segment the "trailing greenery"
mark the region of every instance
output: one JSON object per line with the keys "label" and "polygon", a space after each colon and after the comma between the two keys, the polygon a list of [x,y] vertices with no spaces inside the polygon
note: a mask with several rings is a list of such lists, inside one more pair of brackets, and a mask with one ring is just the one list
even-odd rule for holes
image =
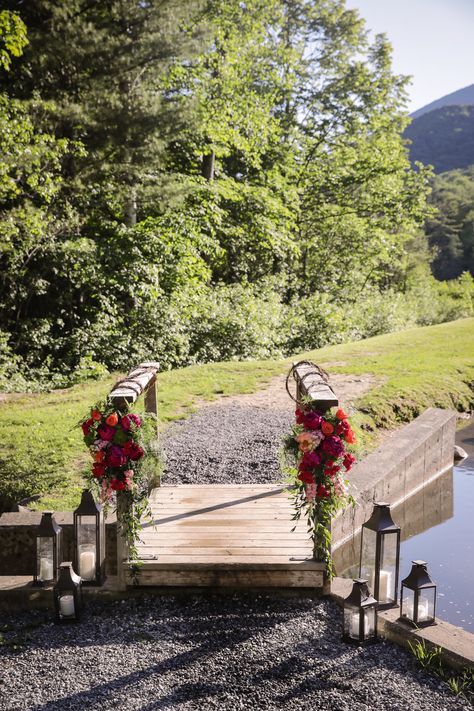
{"label": "trailing greenery", "polygon": [[[357,400],[358,411],[351,413],[351,421],[357,434],[359,457],[376,443],[375,427],[393,426],[410,420],[426,408],[433,405],[467,411],[474,409],[474,318],[379,336],[361,341],[327,347],[301,355],[324,367],[331,373],[345,373],[373,378],[372,389]],[[0,403],[0,508],[5,509],[22,498],[37,493],[43,494],[39,507],[61,510],[74,508],[79,502],[83,471],[89,460],[84,450],[80,430],[75,426],[93,402],[105,397],[116,380],[113,376],[64,389],[36,394],[8,395]],[[158,374],[158,409],[161,428],[174,419],[184,417],[201,401],[238,393],[255,392],[273,377],[287,372],[289,365],[287,359],[203,364]]]}

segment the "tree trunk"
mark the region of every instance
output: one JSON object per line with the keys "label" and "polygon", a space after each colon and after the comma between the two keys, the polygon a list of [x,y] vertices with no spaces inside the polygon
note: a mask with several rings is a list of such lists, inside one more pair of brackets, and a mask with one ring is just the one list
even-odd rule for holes
{"label": "tree trunk", "polygon": [[207,179],[208,181],[212,181],[214,178],[215,155],[212,150],[210,153],[203,155],[202,162],[201,170],[203,177]]}
{"label": "tree trunk", "polygon": [[135,227],[137,220],[137,207],[136,192],[134,188],[131,188],[129,195],[126,200],[125,207],[125,223],[127,227]]}

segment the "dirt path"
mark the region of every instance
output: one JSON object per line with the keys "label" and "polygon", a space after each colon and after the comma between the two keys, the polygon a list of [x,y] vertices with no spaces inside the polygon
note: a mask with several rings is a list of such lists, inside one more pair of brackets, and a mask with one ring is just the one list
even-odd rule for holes
{"label": "dirt path", "polygon": [[[219,405],[222,406],[235,405],[256,407],[264,409],[288,411],[294,409],[294,404],[287,393],[285,385],[286,376],[278,376],[273,378],[269,385],[263,389],[254,393],[229,396],[224,396],[212,402],[200,402],[198,407]],[[366,375],[332,374],[329,382],[340,402],[347,406],[352,405],[354,401],[373,387],[379,382],[374,376]]]}

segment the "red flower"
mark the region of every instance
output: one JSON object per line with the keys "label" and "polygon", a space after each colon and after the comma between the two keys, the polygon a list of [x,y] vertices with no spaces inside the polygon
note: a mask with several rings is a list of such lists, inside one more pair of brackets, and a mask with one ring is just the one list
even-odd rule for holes
{"label": "red flower", "polygon": [[314,483],[314,479],[312,474],[311,473],[306,471],[301,471],[297,478],[301,480],[301,481],[309,484]]}
{"label": "red flower", "polygon": [[94,420],[92,419],[87,419],[89,420],[82,422],[81,426],[84,436],[86,436],[90,433],[91,426],[94,422]]}
{"label": "red flower", "polygon": [[108,451],[106,457],[106,462],[108,466],[113,467],[119,467],[125,464],[127,460],[127,456],[122,447],[116,445],[112,445]]}
{"label": "red flower", "polygon": [[137,443],[132,440],[128,440],[123,446],[123,450],[127,457],[129,457],[132,461],[136,461],[140,459],[144,456],[145,452]]}
{"label": "red flower", "polygon": [[349,443],[352,444],[356,443],[356,436],[354,432],[350,429],[346,432],[345,436],[345,440]]}
{"label": "red flower", "polygon": [[350,428],[350,426],[347,420],[342,420],[344,421],[339,422],[336,427],[336,434],[339,435],[344,435]]}
{"label": "red flower", "polygon": [[314,451],[310,452],[305,452],[300,463],[300,467],[303,469],[309,469],[317,467],[321,462],[321,457],[319,453]]}
{"label": "red flower", "polygon": [[102,417],[102,414],[97,410],[92,410],[91,414],[91,418],[96,421],[100,421]]}
{"label": "red flower", "polygon": [[343,466],[345,467],[346,471],[348,471],[352,468],[352,464],[356,461],[356,459],[352,454],[348,453],[345,454],[343,461]]}
{"label": "red flower", "polygon": [[302,410],[298,409],[296,409],[295,414],[295,416],[297,424],[303,424],[304,418],[304,413]]}
{"label": "red flower", "polygon": [[322,417],[316,412],[311,411],[303,414],[302,423],[306,429],[310,430],[314,430],[319,429],[322,421]]}
{"label": "red flower", "polygon": [[118,420],[119,420],[117,413],[114,412],[107,417],[105,421],[108,426],[114,427],[118,424]]}
{"label": "red flower", "polygon": [[345,411],[341,408],[339,409],[338,409],[336,413],[336,417],[340,420],[347,420],[348,416]]}
{"label": "red flower", "polygon": [[326,498],[330,496],[330,492],[324,485],[320,484],[317,486],[317,490],[316,494],[318,498]]}
{"label": "red flower", "polygon": [[334,428],[332,424],[326,421],[324,421],[321,426],[321,429],[324,435],[332,435],[334,431]]}
{"label": "red flower", "polygon": [[100,478],[104,476],[106,468],[104,464],[100,463],[94,463],[92,469],[93,476],[97,478]]}
{"label": "red flower", "polygon": [[125,490],[127,485],[126,482],[122,481],[118,479],[115,478],[110,481],[110,485],[112,489],[117,491],[120,490]]}

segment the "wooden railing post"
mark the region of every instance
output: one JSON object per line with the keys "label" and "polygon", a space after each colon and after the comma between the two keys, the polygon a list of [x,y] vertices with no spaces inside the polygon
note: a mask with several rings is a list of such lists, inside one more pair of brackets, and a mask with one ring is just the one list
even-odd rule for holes
{"label": "wooden railing post", "polygon": [[[134,403],[143,392],[145,393],[145,412],[157,415],[156,375],[159,369],[159,362],[145,362],[130,371],[128,375],[117,383],[109,394],[109,400],[119,409]],[[126,564],[129,558],[129,548],[120,521],[126,510],[127,503],[125,495],[121,492],[117,492],[117,585],[119,590],[125,590],[127,584],[126,575]]]}

